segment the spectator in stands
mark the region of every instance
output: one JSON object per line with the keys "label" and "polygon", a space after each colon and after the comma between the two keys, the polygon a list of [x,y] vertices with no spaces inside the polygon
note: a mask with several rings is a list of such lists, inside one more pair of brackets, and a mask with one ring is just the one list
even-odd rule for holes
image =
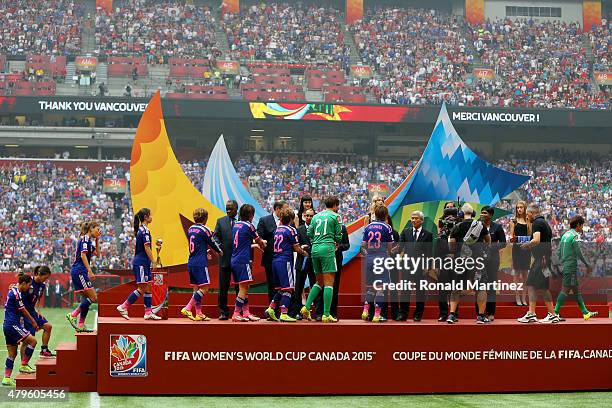
{"label": "spectator in stands", "polygon": [[344,69],[349,66],[350,47],[344,43],[344,35],[341,23],[342,17],[339,10],[326,7],[308,6],[299,2],[283,3],[265,3],[243,6],[238,14],[226,13],[221,24],[226,33],[232,56],[238,59],[297,62],[302,63],[339,64]]}
{"label": "spectator in stands", "polygon": [[104,82],[101,82],[98,87],[99,91],[99,95],[100,97],[104,97],[106,94],[107,90]]}
{"label": "spectator in stands", "polygon": [[67,0],[6,0],[0,2],[0,50],[0,54],[17,55],[31,54],[50,55],[62,55],[73,56],[79,53],[81,48],[81,23],[83,19],[83,2]]}
{"label": "spectator in stands", "polygon": [[209,6],[189,4],[184,0],[158,0],[133,2],[126,0],[115,1],[114,12],[108,13],[101,8],[97,8],[95,32],[97,51],[100,55],[146,55],[148,64],[159,64],[166,63],[170,57],[207,58],[211,59],[220,53],[216,46],[215,29],[216,21]]}
{"label": "spectator in stands", "polygon": [[465,77],[472,59],[465,36],[465,27],[458,17],[449,15],[433,10],[386,8],[375,8],[367,11],[363,19],[350,27],[363,61],[376,69],[382,79],[372,78],[368,84],[369,89],[381,103],[416,104],[439,104],[443,101],[452,104],[458,103],[459,95],[464,87]]}

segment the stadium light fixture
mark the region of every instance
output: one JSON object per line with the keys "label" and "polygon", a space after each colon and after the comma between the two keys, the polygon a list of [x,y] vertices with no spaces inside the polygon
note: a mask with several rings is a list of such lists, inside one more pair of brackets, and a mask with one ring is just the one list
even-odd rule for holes
{"label": "stadium light fixture", "polygon": [[19,147],[19,144],[6,144],[3,146],[8,147]]}
{"label": "stadium light fixture", "polygon": [[264,137],[260,135],[251,135],[250,138],[255,139],[261,139]]}
{"label": "stadium light fixture", "polygon": [[90,146],[84,145],[75,145],[75,148],[81,149],[85,149],[89,147]]}
{"label": "stadium light fixture", "polygon": [[264,129],[251,129],[251,132],[264,132]]}
{"label": "stadium light fixture", "polygon": [[280,136],[279,139],[290,139],[293,137],[289,136]]}

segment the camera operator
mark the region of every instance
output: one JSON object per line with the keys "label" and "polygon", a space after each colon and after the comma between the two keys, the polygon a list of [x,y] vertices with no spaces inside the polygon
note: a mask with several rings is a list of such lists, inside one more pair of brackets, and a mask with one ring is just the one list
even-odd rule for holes
{"label": "camera operator", "polygon": [[[436,256],[442,259],[448,257],[450,253],[449,249],[448,240],[451,230],[454,228],[458,221],[458,211],[454,206],[454,202],[446,202],[442,217],[438,221],[438,231],[436,251]],[[449,299],[450,291],[441,289],[438,294],[439,308],[439,322],[445,322],[448,317]],[[451,281],[452,270],[442,267],[439,272],[438,278],[438,282],[444,284],[450,283]]]}
{"label": "camera operator", "polygon": [[[474,209],[469,203],[465,203],[462,207],[462,211],[464,215],[464,220],[455,226],[451,231],[448,239],[451,256],[455,258],[455,269],[452,275],[455,282],[463,282],[463,286],[467,281],[474,280],[481,280],[481,275],[485,272],[476,262],[477,258],[484,258],[484,250],[483,243],[488,244],[492,241],[487,229],[481,221],[477,221],[473,219],[474,213]],[[487,295],[486,291],[478,290],[476,292],[478,307],[478,312],[477,323],[481,324],[490,323],[485,313]],[[454,323],[458,322],[456,311],[459,304],[461,294],[461,290],[453,290],[450,295],[450,313],[447,320],[448,323]],[[474,260],[474,268],[466,268],[465,266],[461,272],[457,263],[458,258],[462,258],[464,267],[470,258]]]}

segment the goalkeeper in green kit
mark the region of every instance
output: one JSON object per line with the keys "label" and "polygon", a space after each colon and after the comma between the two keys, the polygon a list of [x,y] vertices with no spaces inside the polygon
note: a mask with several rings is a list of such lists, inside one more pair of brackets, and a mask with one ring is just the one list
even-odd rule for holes
{"label": "goalkeeper in green kit", "polygon": [[562,289],[557,299],[557,303],[555,309],[555,313],[558,317],[561,308],[569,294],[573,293],[579,306],[585,320],[597,316],[598,312],[592,312],[588,311],[584,303],[582,296],[579,291],[577,274],[578,268],[578,259],[587,267],[587,274],[591,274],[592,268],[585,259],[581,251],[580,244],[580,233],[582,232],[585,221],[582,216],[578,215],[571,218],[570,223],[570,230],[563,235],[560,242],[558,252],[560,263],[561,261],[563,278],[562,285]]}
{"label": "goalkeeper in green kit", "polygon": [[307,320],[312,320],[310,313],[310,308],[319,293],[323,290],[324,310],[322,318],[322,323],[334,323],[338,320],[331,315],[330,310],[333,294],[333,289],[335,274],[337,271],[335,252],[342,238],[342,229],[339,215],[337,213],[339,206],[339,198],[333,197],[327,197],[324,201],[326,210],[315,215],[312,219],[307,231],[308,236],[311,240],[311,258],[314,271],[317,277],[317,282],[312,286],[305,305],[301,310],[302,317]]}

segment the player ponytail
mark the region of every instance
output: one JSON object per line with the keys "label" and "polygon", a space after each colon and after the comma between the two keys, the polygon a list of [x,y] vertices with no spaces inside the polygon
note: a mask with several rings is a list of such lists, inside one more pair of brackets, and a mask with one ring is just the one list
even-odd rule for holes
{"label": "player ponytail", "polygon": [[133,224],[134,230],[134,235],[136,236],[138,232],[141,223],[149,216],[151,212],[150,209],[146,208],[141,208],[134,216]]}
{"label": "player ponytail", "polygon": [[80,233],[81,237],[82,236],[88,233],[90,228],[89,225],[90,224],[89,221],[86,221],[81,224]]}
{"label": "player ponytail", "polygon": [[46,276],[51,274],[51,271],[49,267],[44,265],[39,265],[34,268],[34,276]]}

